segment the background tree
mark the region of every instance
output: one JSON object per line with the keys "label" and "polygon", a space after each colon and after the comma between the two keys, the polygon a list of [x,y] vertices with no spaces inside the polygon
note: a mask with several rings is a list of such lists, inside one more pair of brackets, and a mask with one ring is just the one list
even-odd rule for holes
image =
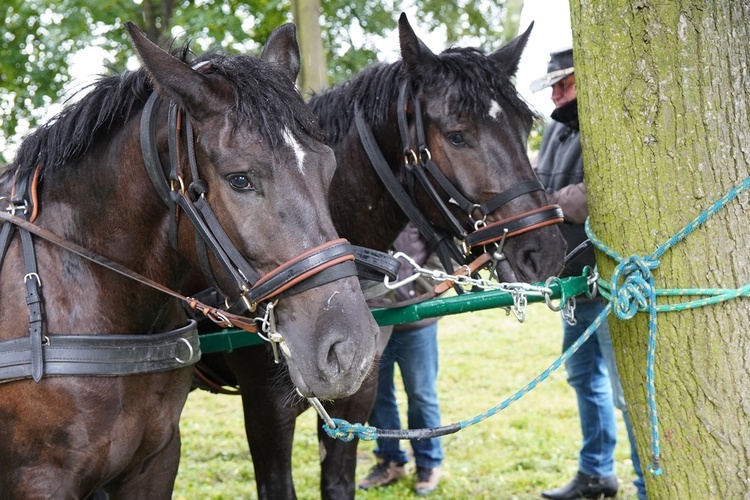
{"label": "background tree", "polygon": [[[0,40],[0,144],[16,139],[17,131],[35,127],[48,106],[64,98],[64,85],[70,81],[69,64],[77,52],[88,47],[101,47],[105,64],[119,73],[125,66],[125,61],[133,55],[122,24],[134,20],[157,44],[166,45],[173,37],[187,33],[198,52],[217,45],[228,51],[256,51],[276,26],[294,20],[292,0],[124,0],[4,0],[5,11]],[[348,79],[363,67],[376,61],[378,53],[377,41],[395,28],[399,12],[392,3],[363,0],[333,0],[324,2],[321,9],[319,0],[295,0],[305,50],[319,50],[319,56],[305,57],[304,76],[320,75],[319,66],[327,67],[327,77],[334,83]],[[415,21],[425,30],[444,28],[448,44],[467,38],[489,50],[515,35],[518,26],[506,25],[505,9],[515,12],[522,0],[491,2],[475,0],[414,0],[417,11],[423,16]],[[319,36],[307,27],[321,21]],[[316,35],[323,46],[307,45]],[[325,78],[320,78],[320,87],[309,85],[313,90],[325,87]],[[11,160],[0,151],[0,163]]]}
{"label": "background tree", "polygon": [[[646,256],[750,174],[748,152],[750,137],[750,88],[748,81],[750,3],[718,0],[659,2],[612,0],[590,2],[571,0],[571,8],[582,137],[593,232],[622,256]],[[663,474],[657,478],[645,473],[650,498],[746,498],[750,489],[750,352],[750,300],[740,299],[685,312],[659,313],[655,373]],[[737,288],[750,282],[750,203],[746,192],[662,257],[653,273],[657,288]],[[612,320],[611,329],[620,372],[644,467],[652,461],[645,379],[649,317],[640,313],[630,321]],[[609,279],[616,263],[599,253],[600,274]]]}

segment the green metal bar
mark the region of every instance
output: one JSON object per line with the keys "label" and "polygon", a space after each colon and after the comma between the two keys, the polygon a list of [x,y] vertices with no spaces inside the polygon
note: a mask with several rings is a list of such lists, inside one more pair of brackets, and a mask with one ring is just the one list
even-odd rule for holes
{"label": "green metal bar", "polygon": [[[513,306],[513,297],[510,292],[499,290],[490,290],[442,298],[436,298],[424,302],[397,308],[378,308],[371,311],[379,326],[408,323],[427,318],[502,307]],[[240,329],[227,329],[200,335],[201,351],[207,353],[224,351],[229,352],[237,348],[262,344],[263,340],[256,334],[252,334]],[[562,278],[551,283],[549,287],[552,291],[551,300],[563,300],[587,293],[589,289],[586,275],[576,277]],[[534,295],[528,295],[528,303],[543,302],[545,297]]]}

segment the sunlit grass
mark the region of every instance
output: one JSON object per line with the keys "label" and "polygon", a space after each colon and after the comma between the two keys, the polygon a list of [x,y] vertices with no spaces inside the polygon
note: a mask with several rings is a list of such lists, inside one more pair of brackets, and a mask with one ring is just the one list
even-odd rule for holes
{"label": "sunlit grass", "polygon": [[[541,490],[564,485],[577,471],[577,456],[581,438],[574,394],[565,381],[564,368],[560,368],[520,400],[485,421],[443,438],[446,459],[443,465],[448,475],[430,499],[539,499]],[[526,322],[520,324],[501,309],[444,317],[439,324],[440,360],[439,387],[443,424],[466,420],[486,411],[512,395],[555,361],[561,352],[561,325],[559,316],[540,304],[529,305]],[[183,450],[174,499],[257,499],[252,465],[245,440],[241,404],[238,397],[214,395],[201,391],[191,393],[182,418]],[[299,418],[293,458],[295,485],[299,499],[319,499],[319,465],[315,414],[309,411]],[[617,473],[621,480],[619,499],[636,499],[627,438],[619,412],[619,442],[616,454]],[[412,492],[414,480],[411,475],[390,488],[357,493],[357,499],[388,499],[417,498]],[[371,441],[359,444],[357,479],[362,479],[374,462]],[[399,397],[405,422],[405,396],[401,390]],[[413,461],[407,469],[413,473]]]}

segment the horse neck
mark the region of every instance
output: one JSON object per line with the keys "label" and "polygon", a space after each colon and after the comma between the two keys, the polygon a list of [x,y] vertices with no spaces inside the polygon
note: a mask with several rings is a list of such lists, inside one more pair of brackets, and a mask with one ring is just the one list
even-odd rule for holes
{"label": "horse neck", "polygon": [[[353,122],[348,132],[339,143],[332,145],[338,165],[330,188],[329,197],[333,221],[338,233],[355,244],[384,251],[390,248],[398,235],[406,226],[408,219],[381,181],[370,159],[364,149],[355,126]],[[401,141],[396,123],[394,103],[393,118],[386,124],[374,127],[372,131],[388,164],[397,177],[401,176],[403,165]]]}
{"label": "horse neck", "polygon": [[[102,141],[83,157],[72,164],[46,172],[39,189],[39,214],[35,224],[167,286],[176,287],[181,277],[181,265],[169,247],[167,235],[168,211],[154,191],[142,162],[136,126],[115,134],[110,141]],[[87,261],[63,249],[34,238],[36,255],[43,291],[49,333],[145,333],[165,328],[181,321],[175,303],[159,292],[147,288],[110,270]],[[22,290],[11,281],[10,267],[23,269],[23,260],[16,237],[0,277],[3,287],[2,300],[19,302],[19,311],[25,311]]]}

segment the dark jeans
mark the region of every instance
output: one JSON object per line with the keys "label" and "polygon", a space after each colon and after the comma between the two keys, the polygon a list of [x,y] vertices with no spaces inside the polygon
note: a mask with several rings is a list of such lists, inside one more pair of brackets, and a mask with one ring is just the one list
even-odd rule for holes
{"label": "dark jeans", "polygon": [[[617,432],[614,408],[622,410],[631,446],[631,457],[637,477],[635,483],[640,500],[646,499],[645,484],[619,377],[615,360],[608,324],[605,320],[597,330],[566,363],[568,382],[576,392],[583,439],[583,443],[579,456],[579,471],[589,475],[603,477],[614,475],[614,449],[616,444]],[[606,303],[598,301],[581,301],[576,305],[575,316],[577,324],[573,326],[564,323],[563,351],[573,344],[604,309]]]}
{"label": "dark jeans", "polygon": [[[439,427],[441,423],[436,384],[438,363],[437,322],[422,328],[398,332],[394,331],[380,360],[378,375],[378,388],[376,400],[369,419],[370,426],[385,429],[400,429],[401,425],[395,393],[394,376],[394,366],[398,363],[408,400],[408,429],[414,429]],[[444,458],[440,438],[410,441],[417,466],[431,468],[440,466]],[[379,458],[403,464],[409,460],[401,445],[399,440],[378,439],[374,452]]]}

